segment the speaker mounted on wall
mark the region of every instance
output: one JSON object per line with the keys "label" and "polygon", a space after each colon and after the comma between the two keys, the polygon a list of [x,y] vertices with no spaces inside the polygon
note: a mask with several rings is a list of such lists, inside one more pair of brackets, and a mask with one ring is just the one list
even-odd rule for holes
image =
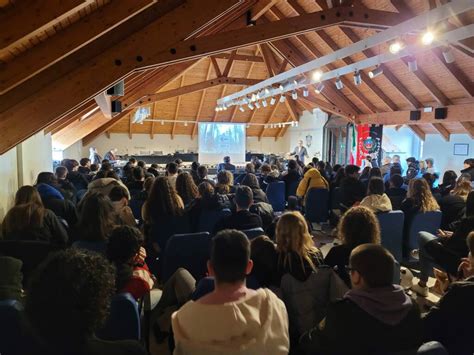
{"label": "speaker mounted on wall", "polygon": [[108,89],[107,88],[106,94],[110,96],[124,96],[124,80],[121,80],[113,86]]}
{"label": "speaker mounted on wall", "polygon": [[111,102],[111,109],[112,113],[121,113],[122,111],[122,104],[120,100],[115,100]]}
{"label": "speaker mounted on wall", "polygon": [[440,108],[436,108],[435,111],[435,119],[445,119],[447,116],[447,107],[442,107]]}
{"label": "speaker mounted on wall", "polygon": [[412,121],[416,121],[420,120],[421,116],[421,112],[417,110],[413,110],[415,111],[410,111],[410,120]]}

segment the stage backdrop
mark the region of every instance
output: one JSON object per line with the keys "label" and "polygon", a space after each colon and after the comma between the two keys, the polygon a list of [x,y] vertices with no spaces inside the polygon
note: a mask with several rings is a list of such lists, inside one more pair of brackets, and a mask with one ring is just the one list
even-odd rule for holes
{"label": "stage backdrop", "polygon": [[367,155],[371,155],[372,159],[377,161],[377,166],[381,166],[382,154],[382,145],[383,125],[357,125],[357,155],[355,165],[362,166],[363,161]]}
{"label": "stage backdrop", "polygon": [[199,123],[199,146],[198,150],[199,156],[199,162],[203,164],[214,164],[222,162],[224,156],[230,156],[233,163],[245,163],[246,137],[245,124],[221,123]]}

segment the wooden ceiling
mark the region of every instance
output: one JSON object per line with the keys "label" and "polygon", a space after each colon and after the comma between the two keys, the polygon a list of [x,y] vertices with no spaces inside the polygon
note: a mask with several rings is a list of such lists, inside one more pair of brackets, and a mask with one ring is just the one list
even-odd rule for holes
{"label": "wooden ceiling", "polygon": [[[370,80],[367,70],[362,73],[362,84],[356,87],[350,75],[343,77],[344,89],[336,90],[333,80],[328,82],[322,94],[318,95],[311,91],[309,98],[288,99],[284,102],[256,110],[242,112],[235,107],[216,113],[214,109],[217,99],[254,83],[368,37],[385,28],[447,2],[443,0],[239,0],[57,0],[46,9],[40,0],[0,1],[0,23],[4,24],[0,36],[0,129],[3,133],[0,152],[4,152],[41,129],[51,132],[56,143],[65,147],[81,139],[87,144],[100,135],[114,132],[133,133],[184,135],[196,136],[197,125],[178,121],[210,121],[267,123],[297,120],[302,111],[316,107],[356,122],[406,124],[424,140],[426,134],[440,134],[447,140],[452,133],[469,133],[474,139],[474,80],[473,37],[451,48],[456,62],[445,64],[440,48],[417,55],[418,71],[410,72],[405,61],[401,59],[383,65],[384,74]],[[124,111],[110,119],[109,112],[100,110],[94,97],[122,78],[125,82],[125,96],[120,98]],[[407,111],[426,107],[448,106],[448,120],[434,121],[429,114],[423,114],[420,121],[409,121]],[[325,69],[330,70],[373,56],[388,50],[385,44],[329,64]],[[250,125],[247,131],[250,136],[281,138],[287,128],[268,128]],[[149,106],[156,122],[132,123],[132,115],[139,106]],[[469,11],[444,23],[447,29],[474,23],[474,11]],[[349,12],[357,21],[343,21],[344,14]],[[163,124],[158,120],[173,120],[177,122]]]}

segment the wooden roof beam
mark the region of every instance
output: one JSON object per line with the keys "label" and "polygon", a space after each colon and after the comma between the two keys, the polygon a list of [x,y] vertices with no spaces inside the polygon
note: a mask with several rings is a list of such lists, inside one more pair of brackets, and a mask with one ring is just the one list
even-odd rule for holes
{"label": "wooden roof beam", "polygon": [[[0,72],[0,94],[1,94],[20,84],[29,78],[48,67],[81,48],[105,33],[114,29],[121,24],[141,11],[147,8],[155,2],[152,0],[139,0],[131,2],[128,0],[116,0],[105,5],[84,18],[63,29],[58,33],[44,41],[39,43],[11,61],[5,64]],[[40,12],[42,13],[50,13],[49,4],[48,9]],[[28,3],[26,0],[19,3]],[[24,26],[16,26],[20,28]]]}
{"label": "wooden roof beam", "polygon": [[101,94],[97,95],[94,99],[103,114],[106,118],[112,118],[112,117],[111,96],[107,95],[106,92],[102,92]]}
{"label": "wooden roof beam", "polygon": [[[198,126],[198,124],[200,117],[206,93],[206,89],[205,88],[202,92],[199,104],[195,122],[192,130],[191,139],[195,139],[194,138],[197,132]],[[212,62],[210,62],[207,72],[206,77],[206,79],[209,79],[211,71],[211,69],[213,66]]]}
{"label": "wooden roof beam", "polygon": [[472,122],[460,122],[460,123],[466,132],[470,137],[470,138],[474,139],[474,123]]}
{"label": "wooden roof beam", "polygon": [[222,77],[222,74],[219,66],[217,62],[217,61],[214,56],[210,56],[210,60],[215,73],[216,78],[218,78]]}
{"label": "wooden roof beam", "polygon": [[281,0],[261,0],[250,10],[251,16],[251,21],[255,21],[259,19],[261,17],[272,7]]}
{"label": "wooden roof beam", "polygon": [[[257,62],[262,62],[264,61],[262,56],[252,55],[241,54],[237,54],[234,56],[234,60],[236,61]],[[211,56],[215,58],[218,59],[229,59],[231,53],[227,53],[223,52],[225,53],[218,53]]]}
{"label": "wooden roof beam", "polygon": [[425,141],[426,135],[426,134],[421,128],[421,127],[415,124],[411,125],[407,125],[420,140]]}
{"label": "wooden roof beam", "polygon": [[[173,126],[172,124],[171,138],[173,141],[175,134],[175,130],[177,121],[179,116],[179,112],[181,101],[181,95],[178,95],[177,98],[177,102],[175,110],[174,119]],[[182,75],[181,78],[179,87],[182,87],[184,83],[185,75]]]}
{"label": "wooden roof beam", "polygon": [[448,142],[449,142],[450,138],[450,133],[442,123],[433,123],[432,125],[444,139]]}

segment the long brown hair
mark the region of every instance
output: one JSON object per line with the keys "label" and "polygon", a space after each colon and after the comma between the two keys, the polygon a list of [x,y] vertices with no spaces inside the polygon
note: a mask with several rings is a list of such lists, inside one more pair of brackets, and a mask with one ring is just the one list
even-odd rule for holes
{"label": "long brown hair", "polygon": [[305,219],[299,212],[287,212],[282,215],[278,221],[276,227],[276,234],[277,250],[280,254],[278,262],[291,267],[291,254],[294,253],[298,255],[303,267],[303,261],[306,260],[313,270],[317,268],[311,257],[318,253],[318,249],[315,247]]}
{"label": "long brown hair", "polygon": [[354,248],[359,245],[369,243],[380,244],[381,240],[380,233],[380,228],[378,220],[375,214],[368,208],[361,206],[357,206],[349,209],[342,217],[338,225],[338,239],[340,239],[344,245]]}
{"label": "long brown hair", "polygon": [[177,192],[182,199],[184,204],[186,205],[196,198],[198,195],[198,188],[195,183],[191,175],[187,172],[183,172],[178,175],[176,182],[176,188]]}
{"label": "long brown hair", "polygon": [[221,171],[217,174],[217,183],[215,187],[216,192],[223,194],[229,194],[231,190],[231,188],[233,184],[233,175],[230,171],[225,170]]}
{"label": "long brown hair", "polygon": [[41,198],[36,188],[32,186],[27,185],[22,187],[16,192],[14,205],[8,212],[4,219],[2,226],[4,233],[19,232],[32,228],[39,228],[43,223],[45,211]]}
{"label": "long brown hair", "polygon": [[458,180],[455,187],[451,192],[452,196],[453,195],[459,196],[465,200],[466,200],[469,194],[472,190],[472,186],[470,181],[463,179],[458,179]]}
{"label": "long brown hair", "polygon": [[143,208],[143,216],[145,221],[151,222],[158,217],[167,216],[178,216],[183,214],[184,208],[182,200],[170,183],[168,177],[157,177],[155,180]]}
{"label": "long brown hair", "polygon": [[84,240],[93,241],[107,240],[114,227],[118,224],[118,218],[111,201],[109,197],[96,192],[87,195],[83,200],[78,223],[78,230],[81,232],[80,239]]}
{"label": "long brown hair", "polygon": [[429,186],[425,179],[412,179],[409,183],[407,197],[413,199],[415,206],[419,207],[420,212],[425,212],[439,210],[439,206],[432,194]]}

